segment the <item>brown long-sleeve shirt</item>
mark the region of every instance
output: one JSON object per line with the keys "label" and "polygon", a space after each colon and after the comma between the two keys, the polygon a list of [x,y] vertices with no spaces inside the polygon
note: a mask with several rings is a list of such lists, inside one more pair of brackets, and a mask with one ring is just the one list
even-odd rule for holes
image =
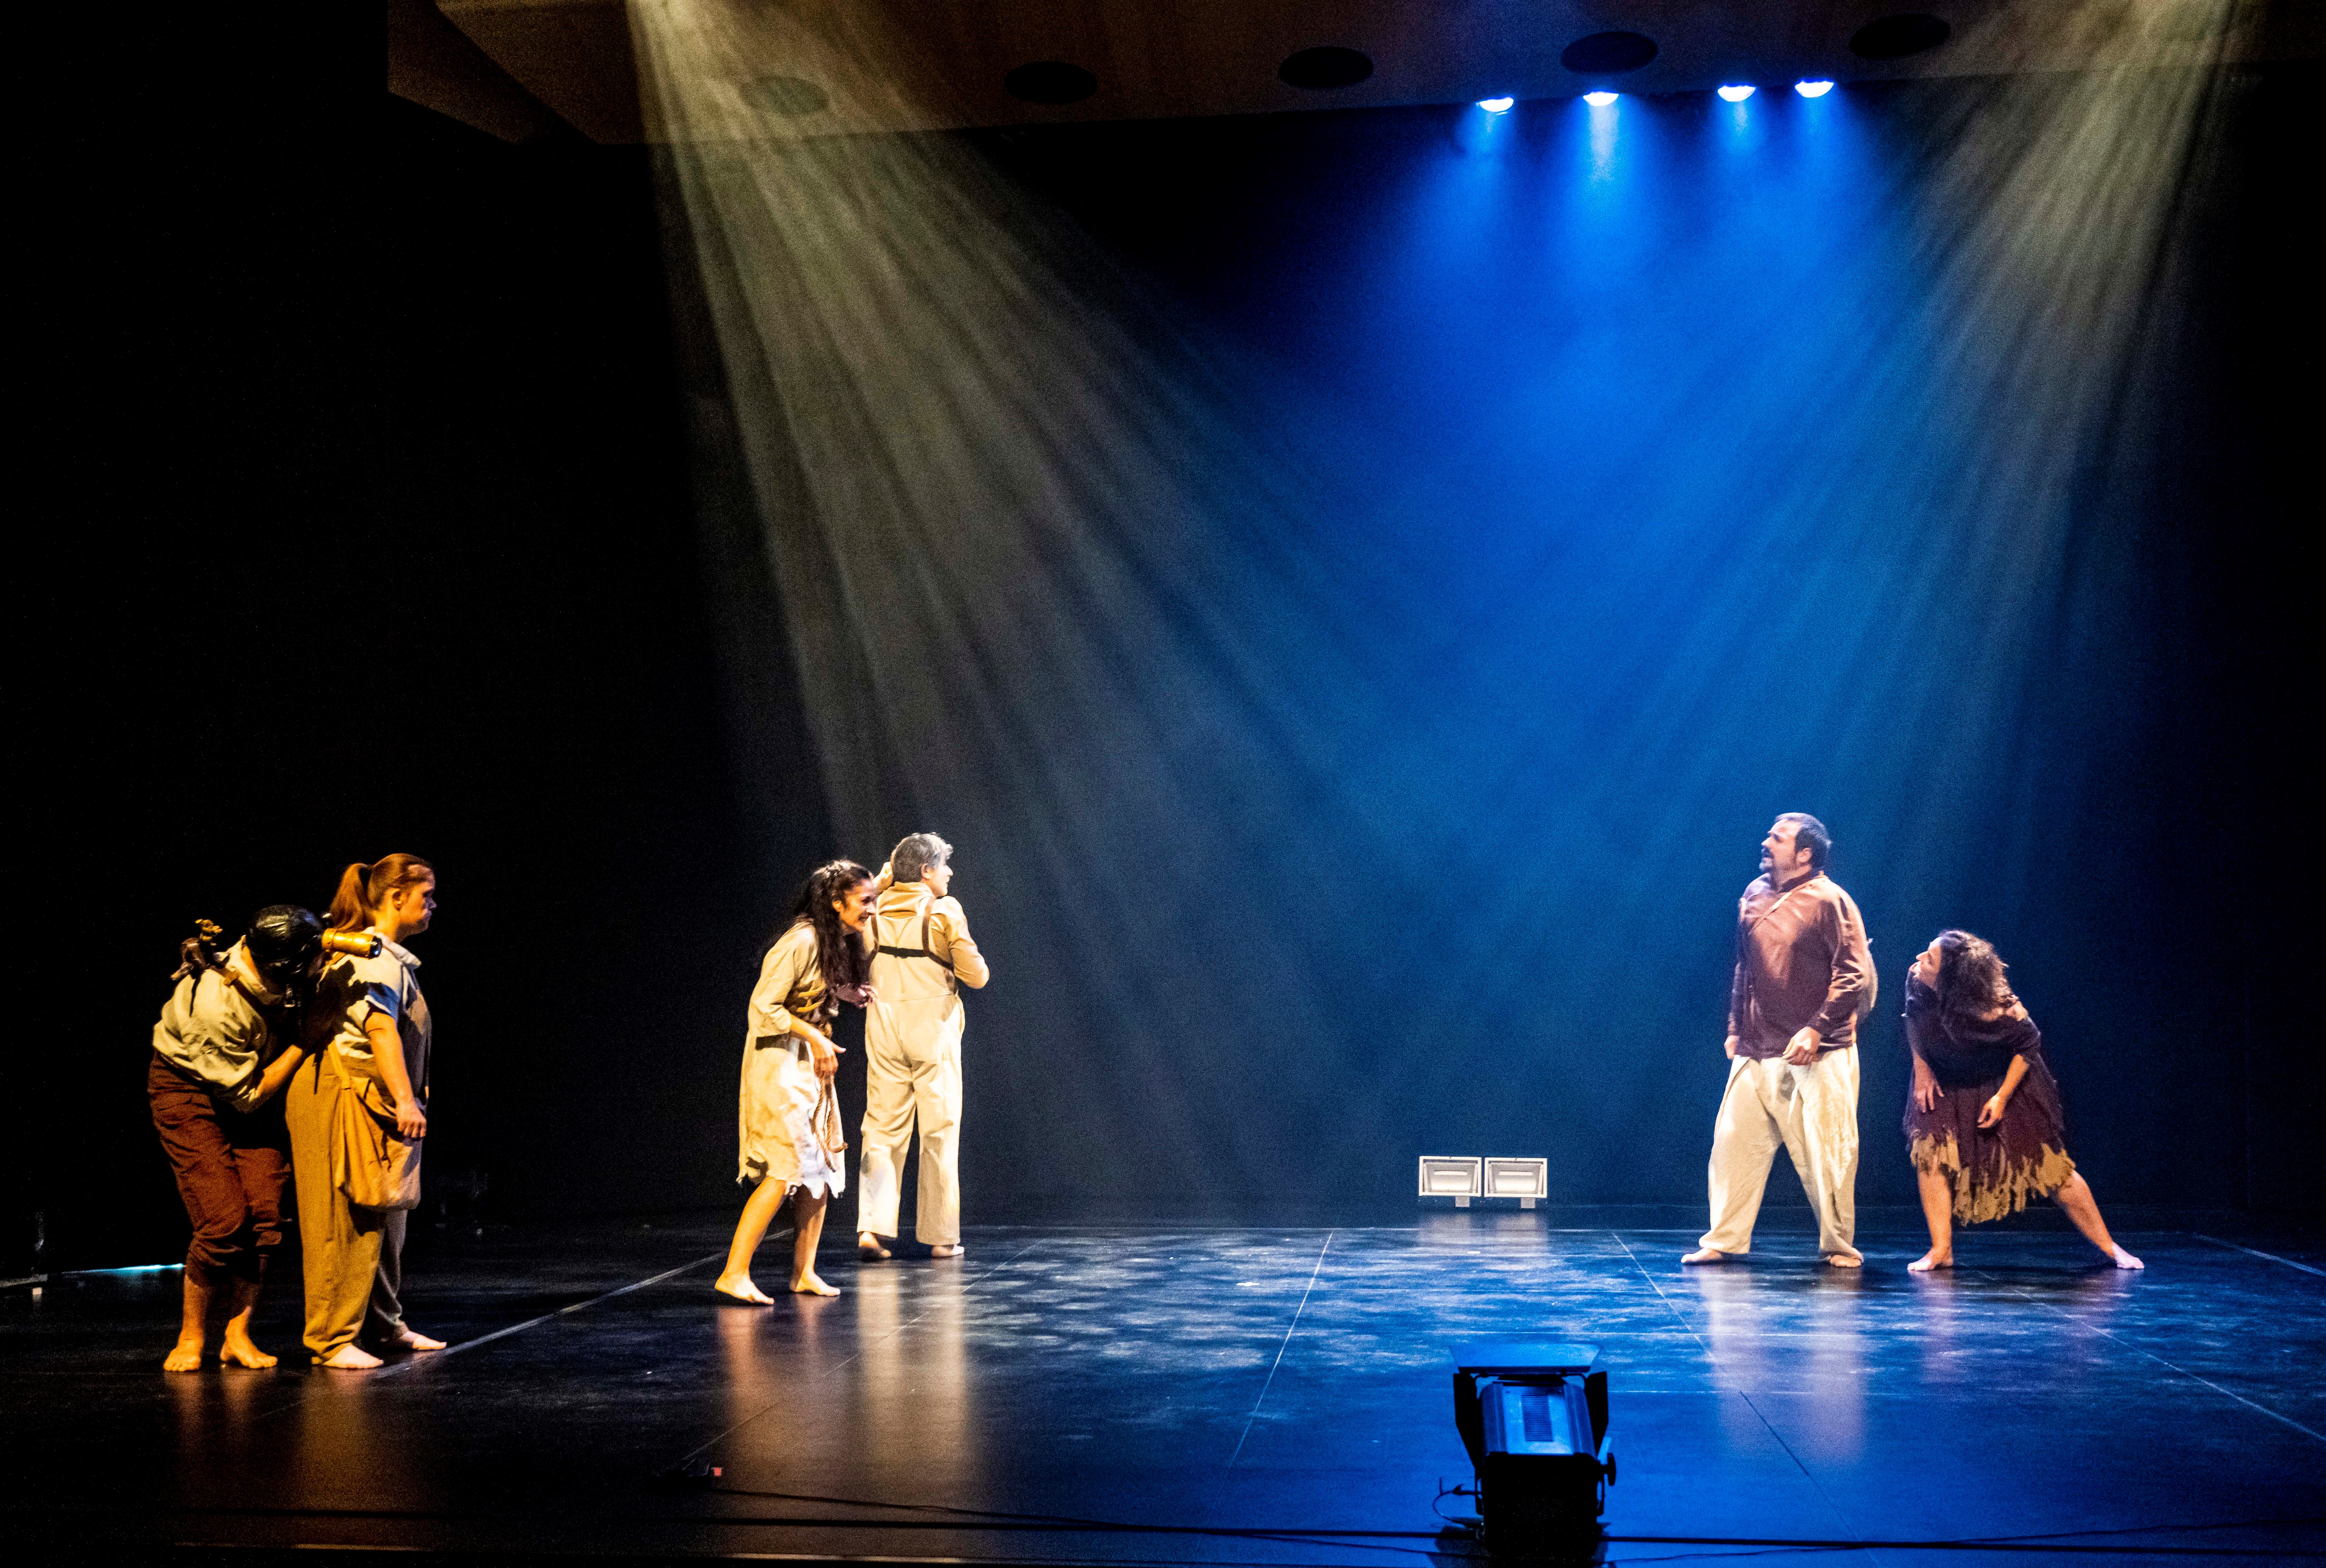
{"label": "brown long-sleeve shirt", "polygon": [[1851,896],[1820,872],[1779,891],[1766,876],[1754,879],[1741,898],[1727,1031],[1737,1039],[1739,1055],[1764,1060],[1782,1055],[1793,1035],[1805,1026],[1817,1028],[1825,1050],[1854,1045],[1861,999],[1870,1000],[1876,980],[1862,917]]}

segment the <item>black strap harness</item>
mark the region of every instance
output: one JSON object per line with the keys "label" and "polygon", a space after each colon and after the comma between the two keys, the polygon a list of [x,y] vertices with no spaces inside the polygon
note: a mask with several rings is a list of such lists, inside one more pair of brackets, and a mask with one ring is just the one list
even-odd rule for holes
{"label": "black strap harness", "polygon": [[930,913],[925,912],[921,921],[919,947],[907,949],[882,944],[875,948],[877,953],[902,959],[919,958],[934,961],[951,973],[954,968],[949,960],[935,953],[928,946]]}

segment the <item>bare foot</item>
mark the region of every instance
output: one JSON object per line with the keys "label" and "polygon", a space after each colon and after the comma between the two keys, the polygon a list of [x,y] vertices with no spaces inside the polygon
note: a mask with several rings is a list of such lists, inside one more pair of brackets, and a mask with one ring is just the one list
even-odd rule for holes
{"label": "bare foot", "polygon": [[2126,1270],[2145,1269],[2145,1263],[2118,1246],[2112,1248],[2113,1264],[2117,1268]]}
{"label": "bare foot", "polygon": [[1861,1257],[1852,1254],[1834,1254],[1825,1257],[1824,1262],[1832,1266],[1841,1268],[1859,1268],[1863,1266],[1863,1260]]}
{"label": "bare foot", "polygon": [[1698,1265],[1717,1264],[1725,1260],[1726,1255],[1718,1249],[1707,1247],[1683,1256],[1683,1265]]}
{"label": "bare foot", "polygon": [[866,1231],[860,1233],[857,1245],[860,1260],[868,1263],[884,1261],[891,1258],[892,1253],[881,1245],[879,1239],[873,1233]]}
{"label": "bare foot", "polygon": [[722,1275],[714,1281],[713,1288],[717,1293],[747,1304],[768,1305],[773,1304],[773,1299],[759,1289],[748,1275]]}
{"label": "bare foot", "polygon": [[163,1362],[163,1370],[172,1372],[183,1372],[198,1370],[200,1365],[203,1345],[200,1340],[181,1340],[173,1348]]}
{"label": "bare foot", "polygon": [[276,1357],[261,1350],[246,1336],[228,1332],[222,1345],[219,1359],[221,1366],[237,1366],[251,1369],[265,1369],[274,1368],[278,1364]]}
{"label": "bare foot", "polygon": [[317,1364],[330,1369],[353,1370],[374,1369],[384,1364],[381,1359],[372,1355],[351,1342],[342,1346],[327,1358],[320,1359]]}
{"label": "bare foot", "polygon": [[963,1256],[965,1251],[965,1247],[958,1242],[952,1244],[939,1244],[932,1247],[931,1256],[935,1258],[949,1258]]}
{"label": "bare foot", "polygon": [[1943,1252],[1934,1248],[1909,1266],[1909,1272],[1928,1273],[1952,1267],[1951,1250]]}
{"label": "bare foot", "polygon": [[841,1293],[823,1280],[811,1269],[793,1279],[789,1287],[794,1294],[809,1294],[823,1296],[836,1296]]}
{"label": "bare foot", "polygon": [[406,1327],[388,1342],[397,1348],[413,1352],[426,1352],[446,1349],[445,1341],[420,1333]]}

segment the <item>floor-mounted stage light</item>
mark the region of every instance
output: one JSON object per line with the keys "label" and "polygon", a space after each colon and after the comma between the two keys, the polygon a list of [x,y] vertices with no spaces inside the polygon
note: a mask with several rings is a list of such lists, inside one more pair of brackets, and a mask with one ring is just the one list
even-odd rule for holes
{"label": "floor-mounted stage light", "polygon": [[1819,98],[1832,91],[1835,85],[1831,80],[1818,79],[1798,81],[1793,88],[1796,93],[1805,98]]}
{"label": "floor-mounted stage light", "polygon": [[1474,1199],[1484,1194],[1483,1161],[1475,1157],[1423,1155],[1419,1160],[1419,1182],[1420,1197],[1452,1197],[1457,1208],[1469,1208]]}
{"label": "floor-mounted stage light", "polygon": [[1517,1198],[1522,1209],[1531,1210],[1548,1195],[1548,1161],[1542,1158],[1488,1156],[1483,1162],[1483,1195],[1490,1198]]}
{"label": "floor-mounted stage light", "polygon": [[1595,1344],[1480,1341],[1455,1346],[1453,1386],[1457,1429],[1473,1461],[1480,1522],[1485,1540],[1497,1552],[1535,1552],[1596,1534],[1607,1487],[1615,1481],[1616,1465],[1610,1441],[1606,1375],[1593,1369],[1599,1350]]}
{"label": "floor-mounted stage light", "polygon": [[1490,114],[1500,114],[1507,111],[1514,106],[1515,100],[1513,97],[1503,96],[1477,101],[1476,107]]}
{"label": "floor-mounted stage light", "polygon": [[1611,106],[1616,102],[1619,96],[1616,92],[1603,90],[1596,90],[1583,95],[1583,102],[1594,107],[1604,107]]}
{"label": "floor-mounted stage light", "polygon": [[1725,102],[1740,103],[1751,97],[1756,90],[1754,86],[1746,84],[1722,85],[1715,89],[1717,96]]}

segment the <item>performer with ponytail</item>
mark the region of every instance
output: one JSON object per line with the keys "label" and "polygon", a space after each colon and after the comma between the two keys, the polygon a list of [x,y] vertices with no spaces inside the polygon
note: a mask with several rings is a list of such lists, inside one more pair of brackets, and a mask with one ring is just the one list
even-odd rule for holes
{"label": "performer with ponytail", "polygon": [[314,1053],[294,1075],[286,1096],[304,1270],[307,1345],[317,1363],[336,1369],[368,1369],[382,1362],[359,1339],[380,1350],[441,1350],[444,1342],[412,1331],[402,1320],[400,1260],[408,1210],[358,1207],[337,1185],[333,1166],[334,1119],[342,1089],[361,1092],[368,1081],[385,1092],[400,1138],[417,1141],[426,1135],[432,1020],[415,976],[420,961],[402,943],[429,927],[434,912],[436,878],[427,861],[396,853],[370,865],[354,863],[345,869],[327,919],[331,931],[375,932],[382,940],[378,957],[338,959],[325,969],[307,1038]]}
{"label": "performer with ponytail", "polygon": [[829,1296],[840,1294],[815,1273],[815,1253],[830,1197],[844,1189],[844,1140],[833,1090],[838,1050],[829,1035],[842,1000],[861,1007],[869,998],[869,919],[876,894],[872,874],[856,862],[837,859],[812,872],[767,952],[749,1005],[739,1117],[739,1184],[758,1181],[739,1220],[726,1264],[713,1287],[723,1295],[757,1305],[773,1302],[751,1279],[750,1261],[778,1209],[790,1197],[795,1218],[790,1288],[795,1293]]}

